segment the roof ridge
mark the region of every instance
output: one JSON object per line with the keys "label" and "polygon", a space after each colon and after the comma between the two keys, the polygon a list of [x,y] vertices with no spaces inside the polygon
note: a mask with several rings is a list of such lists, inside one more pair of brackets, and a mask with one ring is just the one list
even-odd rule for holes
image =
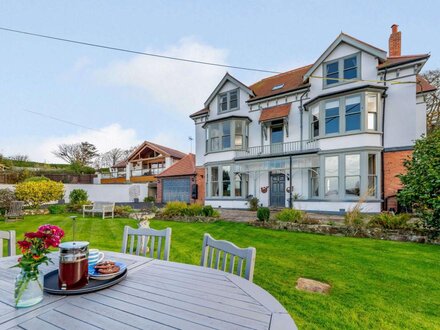
{"label": "roof ridge", "polygon": [[344,35],[349,37],[357,41],[374,48],[381,51],[386,52],[385,50],[371,44],[366,42],[351,35],[341,31],[340,35]]}

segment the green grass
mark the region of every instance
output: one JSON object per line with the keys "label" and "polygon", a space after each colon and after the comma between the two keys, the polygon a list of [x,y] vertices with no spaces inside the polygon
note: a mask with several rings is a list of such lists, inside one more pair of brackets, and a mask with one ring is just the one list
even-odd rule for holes
{"label": "green grass", "polygon": [[[183,223],[152,220],[151,227],[158,229],[169,227],[173,229],[171,249],[171,260],[185,263],[198,264],[200,260],[203,233],[208,232],[215,238],[229,240],[242,247],[253,246],[257,249],[256,265],[254,282],[273,294],[287,309],[300,329],[440,329],[440,246],[339,237],[335,237],[277,231],[251,227],[245,224],[224,222],[208,223]],[[136,221],[126,219],[104,220],[96,218],[92,219],[78,217],[77,230],[77,239],[90,241],[92,247],[116,251],[120,249],[124,225],[136,226]],[[0,223],[0,230],[15,229],[20,239],[24,231],[35,230],[40,224],[49,223],[58,225],[67,231],[67,238],[72,240],[71,229],[71,221],[66,215],[53,215],[51,216],[27,216],[24,221],[16,223]],[[295,287],[297,277],[305,277],[324,281],[332,284],[332,290],[329,296],[297,291]]]}

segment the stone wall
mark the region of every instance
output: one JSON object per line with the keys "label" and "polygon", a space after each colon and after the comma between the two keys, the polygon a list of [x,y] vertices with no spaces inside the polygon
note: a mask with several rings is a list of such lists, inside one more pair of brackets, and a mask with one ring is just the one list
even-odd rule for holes
{"label": "stone wall", "polygon": [[376,227],[368,228],[357,228],[345,226],[317,224],[308,224],[289,222],[274,221],[266,222],[254,221],[249,223],[256,227],[261,227],[271,229],[320,234],[335,236],[340,236],[357,237],[379,239],[383,240],[400,241],[435,244],[440,244],[440,230],[414,229],[403,229],[393,230]]}

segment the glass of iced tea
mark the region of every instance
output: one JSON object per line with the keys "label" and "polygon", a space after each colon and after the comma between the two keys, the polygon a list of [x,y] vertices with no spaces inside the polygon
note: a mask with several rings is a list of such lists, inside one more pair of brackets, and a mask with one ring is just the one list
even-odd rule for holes
{"label": "glass of iced tea", "polygon": [[89,242],[64,242],[59,245],[60,252],[59,261],[59,274],[58,279],[60,288],[64,290],[78,289],[88,284],[88,250]]}

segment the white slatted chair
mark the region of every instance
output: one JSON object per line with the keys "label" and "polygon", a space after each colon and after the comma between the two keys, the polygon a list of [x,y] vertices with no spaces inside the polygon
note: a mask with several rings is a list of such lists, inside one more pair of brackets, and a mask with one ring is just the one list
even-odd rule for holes
{"label": "white slatted chair", "polygon": [[[252,282],[254,270],[256,254],[256,250],[254,247],[244,248],[239,248],[233,243],[223,240],[214,240],[209,234],[205,233],[204,236],[202,250],[201,266],[218,269],[243,277]],[[245,263],[244,268],[244,275],[243,272],[243,263]]]}
{"label": "white slatted chair", "polygon": [[109,217],[114,218],[115,203],[105,202],[101,202],[97,201],[90,205],[83,205],[83,217],[84,219],[86,213],[92,213],[93,218],[95,213],[101,213],[102,215],[102,219],[109,218]]}
{"label": "white slatted chair", "polygon": [[[143,228],[135,229],[125,225],[124,230],[122,248],[122,253],[126,253],[138,255],[148,256],[152,258],[160,259],[168,261],[169,260],[169,256],[171,240],[171,228],[167,228],[163,230],[157,230],[149,228]],[[156,252],[156,257],[155,254],[155,247],[157,247]],[[164,246],[162,249],[162,242]]]}
{"label": "white slatted chair", "polygon": [[3,257],[3,239],[7,240],[8,242],[8,256],[15,256],[16,254],[16,246],[15,248],[16,242],[16,234],[14,230],[10,230],[12,231],[0,231],[0,257]]}

